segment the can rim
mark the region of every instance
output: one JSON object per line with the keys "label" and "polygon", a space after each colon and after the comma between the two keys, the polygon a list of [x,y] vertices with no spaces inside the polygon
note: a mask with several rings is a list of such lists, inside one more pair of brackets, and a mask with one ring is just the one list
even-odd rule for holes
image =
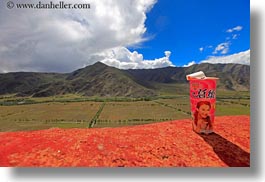
{"label": "can rim", "polygon": [[207,77],[199,78],[193,77],[189,77],[188,80],[219,80],[219,78],[215,77]]}

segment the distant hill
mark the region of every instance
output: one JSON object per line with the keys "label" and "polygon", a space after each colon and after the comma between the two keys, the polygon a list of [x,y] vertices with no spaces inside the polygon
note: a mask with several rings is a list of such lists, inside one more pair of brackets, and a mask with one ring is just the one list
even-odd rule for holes
{"label": "distant hill", "polygon": [[22,94],[23,92],[27,92],[35,90],[37,88],[41,87],[45,88],[48,85],[53,82],[62,82],[65,78],[67,74],[49,73],[43,73],[23,72],[17,72],[13,73],[10,73],[0,74],[0,95],[7,94],[12,94],[17,93]]}
{"label": "distant hill", "polygon": [[250,89],[250,66],[246,65],[236,64],[214,64],[205,63],[201,64],[196,64],[189,67],[170,67],[154,69],[133,69],[127,70],[130,74],[138,80],[142,80],[142,83],[148,83],[147,87],[150,86],[150,83],[187,83],[186,76],[188,74],[200,71],[204,71],[207,77],[208,76],[216,77],[220,78],[218,85],[219,88],[228,89],[228,90],[247,91]]}
{"label": "distant hill", "polygon": [[70,73],[63,74],[55,73],[43,73],[21,72],[0,74],[0,95],[7,94],[17,94],[17,96],[25,96],[42,97],[73,93],[88,96],[103,96],[138,97],[154,96],[158,94],[157,88],[157,84],[169,85],[172,84],[183,84],[187,83],[186,79],[186,75],[197,71],[204,71],[207,76],[215,76],[220,78],[218,85],[219,88],[226,90],[245,91],[249,91],[250,87],[250,67],[246,65],[234,64],[212,64],[206,63],[195,65],[188,67],[170,67],[154,69],[138,69],[120,70],[116,68],[108,66],[100,62],[94,64]]}
{"label": "distant hill", "polygon": [[135,82],[131,75],[126,72],[113,67],[110,67],[102,63],[98,62],[93,65],[80,69],[68,74],[42,73],[14,73],[0,74],[0,94],[8,94],[15,93],[19,96],[25,96],[42,97],[65,94],[74,93],[83,95],[88,96],[116,96],[135,97],[154,96],[155,92]]}

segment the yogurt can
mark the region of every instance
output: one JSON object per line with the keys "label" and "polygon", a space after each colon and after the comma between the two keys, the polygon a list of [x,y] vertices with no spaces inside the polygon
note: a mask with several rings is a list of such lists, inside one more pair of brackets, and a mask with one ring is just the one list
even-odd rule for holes
{"label": "yogurt can", "polygon": [[218,79],[219,78],[213,77],[206,77],[204,73],[201,71],[186,76],[186,77],[190,84],[190,104],[191,108],[192,124],[193,131],[197,133],[201,133],[208,134],[213,132],[214,130],[214,121],[216,106],[216,83]]}

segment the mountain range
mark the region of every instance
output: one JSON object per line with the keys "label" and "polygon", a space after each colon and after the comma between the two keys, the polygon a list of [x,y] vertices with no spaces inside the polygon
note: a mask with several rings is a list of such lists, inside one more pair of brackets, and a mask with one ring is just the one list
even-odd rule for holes
{"label": "mountain range", "polygon": [[15,72],[0,74],[0,95],[9,94],[15,94],[19,96],[43,97],[66,94],[78,94],[86,96],[122,97],[142,97],[159,95],[163,89],[168,87],[175,89],[179,87],[180,93],[186,91],[182,89],[184,85],[189,86],[185,75],[202,70],[208,76],[219,77],[218,89],[240,91],[250,91],[250,66],[238,64],[211,64],[207,63],[197,64],[187,67],[169,67],[153,69],[134,69],[122,70],[108,66],[98,61],[97,63],[69,73],[48,73],[26,72]]}

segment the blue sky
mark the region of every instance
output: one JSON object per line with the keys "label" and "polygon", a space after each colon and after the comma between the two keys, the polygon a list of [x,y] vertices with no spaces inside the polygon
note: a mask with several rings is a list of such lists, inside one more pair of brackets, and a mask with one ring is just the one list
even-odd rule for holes
{"label": "blue sky", "polygon": [[[208,58],[210,56],[226,56],[241,52],[250,49],[250,7],[249,0],[224,0],[220,1],[212,0],[158,0],[157,2],[149,13],[147,13],[147,18],[145,24],[147,28],[145,36],[149,38],[149,40],[145,42],[138,48],[130,48],[131,51],[135,50],[140,53],[143,54],[145,59],[153,59],[163,56],[163,52],[167,50],[171,52],[170,61],[177,66],[181,66],[193,61],[197,63]],[[222,53],[220,51],[213,55],[213,53],[216,47],[222,43],[226,43],[228,50]],[[227,30],[238,26],[243,28],[239,31],[227,32]],[[203,50],[199,51],[201,47]]]}
{"label": "blue sky", "polygon": [[[91,5],[91,9],[65,9],[61,10],[40,9],[15,9],[7,9],[5,0],[0,2],[0,73],[21,71],[54,72],[70,72],[93,64],[100,61],[108,65],[122,69],[151,69],[172,66],[187,66],[197,63],[207,62],[212,64],[219,63],[233,63],[250,65],[250,8],[249,0],[141,0],[83,0]],[[34,1],[14,1],[14,3],[39,3]],[[65,0],[76,4],[81,2],[74,0]],[[49,3],[49,0],[42,0],[41,3]],[[54,0],[58,4],[61,0]]]}

